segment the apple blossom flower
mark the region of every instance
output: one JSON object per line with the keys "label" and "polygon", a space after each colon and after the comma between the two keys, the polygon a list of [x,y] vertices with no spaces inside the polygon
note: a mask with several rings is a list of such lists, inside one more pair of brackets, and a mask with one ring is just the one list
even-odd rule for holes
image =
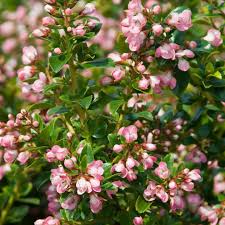
{"label": "apple blossom flower", "polygon": [[185,31],[189,29],[191,26],[192,28],[192,23],[191,18],[192,14],[190,10],[187,9],[185,10],[180,13],[174,12],[171,14],[171,18],[168,20],[168,24],[174,26],[180,31]]}
{"label": "apple blossom flower", "polygon": [[137,131],[137,127],[133,125],[131,125],[127,127],[123,127],[119,129],[118,134],[124,137],[127,143],[131,143],[137,140],[138,136]]}
{"label": "apple blossom flower", "polygon": [[167,169],[167,164],[164,162],[160,162],[158,166],[155,170],[155,174],[162,179],[166,179],[170,176],[170,172],[168,168]]}
{"label": "apple blossom flower", "polygon": [[209,42],[212,46],[216,47],[220,46],[223,42],[223,41],[221,37],[221,32],[219,30],[213,29],[209,29],[207,34],[203,39]]}

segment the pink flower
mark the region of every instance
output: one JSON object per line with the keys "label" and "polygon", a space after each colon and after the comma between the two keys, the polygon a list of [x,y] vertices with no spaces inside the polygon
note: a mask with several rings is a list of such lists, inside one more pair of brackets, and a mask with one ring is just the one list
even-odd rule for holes
{"label": "pink flower", "polygon": [[175,12],[171,14],[171,19],[168,20],[168,24],[174,26],[180,31],[185,31],[189,29],[192,25],[192,23],[191,18],[192,14],[190,10],[187,9],[180,13],[177,13]]}
{"label": "pink flower", "polygon": [[78,181],[77,179],[76,186],[77,190],[77,194],[80,195],[84,194],[85,192],[90,193],[92,190],[91,185],[88,181],[87,182],[85,178],[81,177]]}
{"label": "pink flower", "polygon": [[145,143],[141,146],[143,146],[143,148],[149,151],[155,151],[157,149],[156,144],[149,143]]}
{"label": "pink flower", "polygon": [[77,206],[79,199],[80,199],[79,196],[75,195],[71,195],[73,196],[69,196],[65,201],[61,203],[61,207],[64,209],[70,210],[74,210]]}
{"label": "pink flower", "polygon": [[63,161],[65,159],[69,152],[68,149],[64,148],[59,147],[61,146],[56,145],[54,146],[49,150],[48,151],[46,154],[46,157],[47,161],[52,162],[59,160],[59,161]]}
{"label": "pink flower", "polygon": [[119,67],[118,67],[114,69],[112,73],[112,75],[114,79],[116,82],[121,80],[124,76],[125,75],[125,71]]}
{"label": "pink flower", "polygon": [[221,37],[221,32],[218,30],[214,29],[210,29],[207,34],[203,39],[209,42],[212,46],[216,47],[220,46],[223,42],[222,38]]}
{"label": "pink flower", "polygon": [[103,166],[103,162],[100,160],[96,160],[94,161],[89,164],[88,163],[87,169],[87,173],[92,176],[98,180],[100,180],[100,182],[103,178],[103,176],[102,176],[104,172]]}
{"label": "pink flower", "polygon": [[138,86],[141,90],[147,90],[150,84],[150,80],[149,80],[144,77],[141,77],[143,78],[139,81]]}
{"label": "pink flower", "polygon": [[164,188],[160,185],[157,185],[156,192],[156,196],[164,203],[168,201],[169,199],[169,195],[165,192]]}
{"label": "pink flower", "polygon": [[121,174],[124,179],[127,175],[128,170],[126,168],[123,161],[119,161],[118,163],[113,165],[111,169],[111,172],[114,172],[121,173]]}
{"label": "pink flower", "polygon": [[43,27],[39,29],[35,29],[32,33],[35,37],[39,38],[43,37],[47,37],[49,34],[51,30],[50,29],[46,27]]}
{"label": "pink flower", "polygon": [[54,51],[55,54],[60,55],[62,52],[63,51],[59,48],[55,48]]}
{"label": "pink flower", "polygon": [[40,219],[36,221],[35,221],[34,225],[60,225],[60,221],[56,218],[54,218],[50,216],[45,219]]}
{"label": "pink flower", "polygon": [[31,157],[31,153],[27,151],[23,152],[20,152],[17,158],[17,159],[20,163],[22,165],[26,163],[29,159]]}
{"label": "pink flower", "polygon": [[141,160],[143,164],[145,170],[150,169],[153,167],[154,162],[156,162],[157,158],[153,156],[149,156],[147,153],[143,153],[142,156],[142,160]]}
{"label": "pink flower", "polygon": [[167,167],[167,164],[164,162],[160,162],[159,165],[155,170],[155,174],[161,178],[162,179],[166,179],[170,176],[170,172]]}
{"label": "pink flower", "polygon": [[218,221],[218,217],[215,210],[213,208],[209,207],[201,206],[198,211],[201,217],[201,219],[202,221],[207,220],[210,222],[210,225],[216,225]]}
{"label": "pink flower", "polygon": [[117,144],[113,146],[113,151],[117,153],[120,153],[123,149],[124,146],[120,144],[120,145]]}
{"label": "pink flower", "polygon": [[93,191],[98,193],[101,192],[101,185],[100,180],[93,178],[91,178],[89,182],[90,182],[91,186],[91,187]]}
{"label": "pink flower", "polygon": [[53,185],[56,186],[56,191],[60,194],[64,193],[70,186],[71,180],[71,179],[66,172],[65,172],[63,167],[59,167],[55,169],[52,169],[51,172],[51,176],[50,178]]}
{"label": "pink flower", "polygon": [[0,145],[5,148],[14,148],[15,146],[15,137],[12,135],[8,135],[8,134],[2,137],[0,137]]}
{"label": "pink flower", "polygon": [[78,160],[74,157],[73,157],[69,159],[65,159],[64,162],[64,166],[68,169],[73,169],[75,165],[75,164],[77,161]]}
{"label": "pink flower", "polygon": [[152,29],[153,32],[155,36],[160,36],[163,32],[163,28],[161,24],[153,24]]}
{"label": "pink flower", "polygon": [[131,0],[128,5],[129,12],[130,11],[133,13],[138,13],[142,11],[143,7],[141,1],[142,0]]}
{"label": "pink flower", "polygon": [[55,25],[56,22],[55,19],[54,19],[51,17],[46,17],[42,18],[42,25],[45,26],[50,26]]}
{"label": "pink flower", "polygon": [[89,3],[85,5],[85,8],[82,12],[83,15],[89,15],[95,12],[96,8],[95,10],[95,5],[93,3]]}
{"label": "pink flower", "polygon": [[23,64],[32,64],[37,58],[37,54],[38,56],[37,50],[32,46],[27,46],[29,47],[24,47],[23,49],[23,53],[22,58]]}
{"label": "pink flower", "polygon": [[92,212],[96,214],[97,213],[101,211],[102,209],[102,199],[95,194],[91,194],[90,197],[90,208]]}
{"label": "pink flower", "polygon": [[136,225],[143,225],[143,218],[141,217],[135,217],[133,220],[133,224]]}
{"label": "pink flower", "polygon": [[5,151],[5,152],[3,157],[5,162],[8,163],[12,163],[16,158],[18,154],[16,150],[9,150]]}
{"label": "pink flower", "polygon": [[139,165],[139,163],[131,156],[129,156],[126,161],[126,168],[129,170],[134,168],[134,167]]}
{"label": "pink flower", "polygon": [[32,85],[32,88],[34,92],[39,93],[43,91],[44,87],[46,84],[47,79],[45,74],[41,72],[40,74],[39,72],[39,79],[35,81]]}
{"label": "pink flower", "polygon": [[184,199],[180,196],[178,195],[175,196],[170,198],[170,207],[172,210],[173,211],[180,210],[184,209],[185,205]]}
{"label": "pink flower", "polygon": [[178,67],[180,70],[185,72],[189,70],[190,66],[189,62],[187,60],[183,59],[179,59],[178,63]]}
{"label": "pink flower", "polygon": [[218,194],[221,193],[225,192],[225,177],[222,173],[218,173],[214,178],[214,185],[213,189],[214,193]]}
{"label": "pink flower", "polygon": [[26,79],[30,78],[34,75],[35,69],[35,67],[29,66],[25,66],[25,67],[19,70],[18,71],[18,78],[22,81],[26,80]]}
{"label": "pink flower", "polygon": [[224,216],[221,220],[220,218],[219,225],[225,225],[225,218]]}
{"label": "pink flower", "polygon": [[10,171],[11,169],[10,165],[8,164],[3,164],[5,165],[1,165],[0,168],[0,180],[2,180],[2,179],[6,173]]}
{"label": "pink flower", "polygon": [[79,25],[75,28],[72,29],[72,32],[74,36],[84,36],[86,32],[85,28],[84,30],[84,25],[82,24],[80,25]]}
{"label": "pink flower", "polygon": [[155,200],[156,189],[156,185],[154,181],[149,181],[149,183],[147,187],[144,191],[144,194],[143,195],[146,201],[151,201]]}
{"label": "pink flower", "polygon": [[141,34],[133,35],[129,35],[126,41],[127,41],[129,45],[129,49],[132,51],[138,51],[143,43],[144,43],[144,41],[146,37],[146,34],[145,36],[144,32],[139,33]]}
{"label": "pink flower", "polygon": [[191,170],[189,173],[188,171],[187,177],[192,180],[195,181],[200,180],[201,179],[200,170],[198,169],[195,169]]}
{"label": "pink flower", "polygon": [[133,125],[131,125],[127,127],[123,127],[119,129],[118,134],[124,137],[127,143],[131,143],[137,140],[138,136],[137,131],[137,127]]}
{"label": "pink flower", "polygon": [[169,59],[174,60],[175,58],[175,51],[174,47],[170,44],[163,44],[163,45],[157,48],[155,54],[155,56],[159,58],[160,57],[161,57],[165,59]]}
{"label": "pink flower", "polygon": [[169,196],[165,191],[164,187],[160,186],[162,185],[157,185],[157,187],[154,181],[150,181],[148,186],[145,190],[143,195],[146,201],[151,201],[155,200],[155,196],[156,196],[163,202],[167,202],[169,198]]}

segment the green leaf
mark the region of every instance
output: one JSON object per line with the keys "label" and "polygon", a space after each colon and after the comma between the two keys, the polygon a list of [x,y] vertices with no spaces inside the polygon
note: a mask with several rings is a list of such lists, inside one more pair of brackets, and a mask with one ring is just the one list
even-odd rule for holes
{"label": "green leaf", "polygon": [[109,134],[108,137],[108,141],[109,139],[110,146],[113,146],[118,143],[118,138],[117,134]]}
{"label": "green leaf", "polygon": [[87,155],[84,155],[82,158],[80,165],[81,165],[81,168],[83,172],[86,171],[87,165]]}
{"label": "green leaf", "polygon": [[69,53],[65,54],[59,55],[54,55],[49,58],[49,62],[52,69],[55,73],[58,73],[63,67],[70,59],[72,56],[72,54],[71,53],[67,54]]}
{"label": "green leaf", "polygon": [[31,204],[36,205],[40,205],[40,199],[36,198],[22,198],[18,199],[19,202]]}
{"label": "green leaf", "polygon": [[33,111],[35,109],[43,110],[44,109],[48,109],[54,106],[52,105],[54,104],[47,102],[40,102],[42,103],[37,103],[32,105],[29,107],[29,111]]}
{"label": "green leaf", "polygon": [[138,213],[143,213],[147,211],[150,207],[151,203],[148,202],[144,200],[144,198],[140,195],[137,199],[135,204],[135,208]]}
{"label": "green leaf", "polygon": [[81,157],[84,158],[82,157],[86,156],[87,163],[91,163],[94,159],[93,151],[91,146],[88,142],[84,147],[82,151],[82,153]]}
{"label": "green leaf", "polygon": [[89,96],[84,98],[79,101],[80,104],[83,108],[88,109],[90,106],[92,102],[93,96],[91,95]]}
{"label": "green leaf", "polygon": [[20,205],[22,206],[14,207],[10,210],[8,214],[7,221],[9,223],[18,223],[23,220],[24,216],[25,217],[29,210],[29,207],[25,205]]}
{"label": "green leaf", "polygon": [[147,120],[153,121],[153,117],[151,112],[145,111],[141,112],[135,113],[132,115],[137,118],[143,118]]}
{"label": "green leaf", "polygon": [[110,102],[109,105],[109,109],[113,116],[114,116],[119,108],[123,105],[124,101],[122,100],[114,100]]}
{"label": "green leaf", "polygon": [[84,68],[102,67],[114,67],[115,65],[115,64],[112,59],[106,58],[102,58],[104,59],[99,59],[95,60],[82,63],[81,66]]}
{"label": "green leaf", "polygon": [[177,95],[179,96],[180,94],[184,92],[184,91],[187,87],[189,83],[190,79],[190,77],[188,73],[186,72],[178,71],[177,70],[175,74],[174,74],[177,81],[175,89],[173,89],[173,92]]}
{"label": "green leaf", "polygon": [[68,109],[66,107],[62,106],[56,106],[48,110],[47,114],[50,115],[58,114],[62,114],[68,112]]}

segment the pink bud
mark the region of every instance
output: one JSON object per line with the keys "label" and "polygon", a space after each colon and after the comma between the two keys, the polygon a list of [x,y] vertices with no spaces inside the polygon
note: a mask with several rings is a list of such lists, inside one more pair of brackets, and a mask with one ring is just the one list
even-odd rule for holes
{"label": "pink bud", "polygon": [[54,53],[60,55],[62,52],[60,48],[55,48],[54,51]]}
{"label": "pink bud", "polygon": [[141,90],[147,90],[150,84],[150,81],[144,77],[141,77],[143,78],[139,81],[138,86]]}
{"label": "pink bud", "polygon": [[119,67],[117,67],[117,68],[113,70],[112,75],[114,79],[116,82],[121,80],[124,76],[125,75],[125,71]]}
{"label": "pink bud", "polygon": [[90,197],[90,208],[92,212],[96,214],[97,213],[102,210],[102,199],[95,194],[91,194]]}
{"label": "pink bud", "polygon": [[85,5],[85,8],[82,12],[83,15],[89,15],[93,13],[94,13],[95,9],[95,5],[91,3],[89,3]]}
{"label": "pink bud", "polygon": [[54,19],[51,17],[44,17],[42,20],[42,25],[45,26],[50,26],[55,25],[56,22],[55,19]]}
{"label": "pink bud", "polygon": [[143,221],[142,217],[135,217],[133,220],[133,224],[136,225],[143,225]]}
{"label": "pink bud", "polygon": [[136,139],[137,141],[138,136],[137,131],[137,127],[133,125],[131,125],[127,127],[123,127],[119,129],[118,134],[122,136],[124,136],[124,139],[125,137],[127,143],[131,143],[135,141]]}
{"label": "pink bud", "polygon": [[152,27],[152,30],[155,36],[159,36],[163,33],[163,29],[162,25],[158,24],[154,24]]}
{"label": "pink bud", "polygon": [[79,199],[80,199],[79,196],[75,195],[71,195],[73,196],[69,196],[65,201],[61,203],[62,208],[65,209],[70,210],[74,210],[77,206]]}
{"label": "pink bud", "polygon": [[155,7],[154,5],[152,10],[155,15],[157,15],[161,13],[161,9],[160,5],[155,5]]}
{"label": "pink bud", "polygon": [[65,10],[65,15],[69,16],[72,15],[72,9],[68,8]]}
{"label": "pink bud", "polygon": [[28,160],[31,156],[31,153],[27,151],[25,152],[18,153],[20,154],[18,155],[17,160],[21,163],[19,164],[24,165]]}
{"label": "pink bud", "polygon": [[183,59],[179,59],[178,66],[178,67],[180,70],[185,72],[189,70],[190,66],[189,62],[187,60]]}
{"label": "pink bud", "polygon": [[5,152],[3,157],[5,162],[8,163],[12,163],[16,158],[18,154],[16,150],[9,150],[5,151]]}
{"label": "pink bud", "polygon": [[162,179],[166,179],[170,176],[170,172],[167,167],[167,164],[164,162],[160,162],[159,165],[155,170],[155,174],[161,178]]}
{"label": "pink bud", "polygon": [[119,153],[122,151],[124,146],[122,144],[118,145],[120,144],[116,144],[115,146],[114,144],[113,150],[114,152]]}

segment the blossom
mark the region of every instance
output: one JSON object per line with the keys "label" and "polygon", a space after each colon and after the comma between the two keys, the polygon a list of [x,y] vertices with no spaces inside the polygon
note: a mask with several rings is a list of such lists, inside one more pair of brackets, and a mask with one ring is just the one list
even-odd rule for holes
{"label": "blossom", "polygon": [[61,207],[64,209],[70,210],[74,210],[77,206],[79,199],[80,199],[79,196],[75,195],[71,195],[73,196],[69,196],[66,200],[61,203]]}
{"label": "blossom", "polygon": [[25,47],[23,48],[23,52],[22,59],[23,63],[27,65],[28,64],[32,64],[37,58],[37,54],[38,56],[37,50],[32,46],[27,46],[29,47]]}
{"label": "blossom", "polygon": [[133,125],[131,125],[127,127],[123,127],[119,129],[118,134],[124,137],[127,143],[131,143],[135,141],[136,139],[137,141],[138,136],[137,131],[137,127]]}
{"label": "blossom", "polygon": [[178,67],[180,70],[185,72],[189,70],[190,66],[189,62],[187,60],[183,59],[179,59],[178,63]]}
{"label": "blossom", "polygon": [[103,176],[102,176],[104,172],[103,166],[103,162],[100,160],[96,160],[94,161],[89,164],[88,163],[87,169],[87,173],[95,178],[99,180],[102,180],[103,178]]}
{"label": "blossom", "polygon": [[90,197],[90,208],[92,212],[96,214],[97,213],[102,210],[102,199],[95,194],[91,194]]}
{"label": "blossom", "polygon": [[29,159],[31,157],[31,153],[27,151],[23,152],[20,152],[17,158],[17,159],[20,163],[22,165],[26,163]]}
{"label": "blossom", "polygon": [[219,30],[213,29],[209,29],[211,30],[208,30],[207,34],[203,39],[209,42],[212,46],[216,47],[220,46],[223,42],[221,35],[221,32]]}
{"label": "blossom", "polygon": [[133,220],[133,224],[136,225],[143,225],[143,218],[141,217],[135,217]]}
{"label": "blossom", "polygon": [[56,186],[56,189],[59,194],[61,194],[65,192],[70,186],[71,182],[71,179],[67,173],[65,172],[63,167],[59,167],[55,169],[52,169],[51,172],[51,176],[50,178],[53,185]]}
{"label": "blossom", "polygon": [[161,57],[165,59],[169,59],[174,60],[175,58],[175,50],[172,44],[168,44],[166,43],[156,49],[155,56],[159,58],[160,57]]}
{"label": "blossom", "polygon": [[171,14],[171,18],[168,20],[168,24],[174,26],[180,31],[185,31],[189,29],[191,26],[192,28],[192,23],[191,18],[192,14],[190,10],[187,9],[185,10],[184,11],[180,13],[174,12]]}
{"label": "blossom", "polygon": [[159,165],[155,170],[155,174],[161,178],[162,179],[166,179],[170,176],[170,172],[168,168],[167,169],[167,164],[164,162],[160,162]]}

